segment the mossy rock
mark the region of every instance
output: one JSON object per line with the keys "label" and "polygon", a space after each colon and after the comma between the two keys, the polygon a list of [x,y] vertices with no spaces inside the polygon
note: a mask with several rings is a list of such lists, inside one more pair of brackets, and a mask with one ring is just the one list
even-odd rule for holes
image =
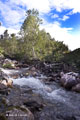
{"label": "mossy rock", "polygon": [[23,110],[21,111],[28,112],[27,110],[28,109],[21,106],[11,106],[6,109],[9,111],[10,111],[14,109]]}
{"label": "mossy rock", "polygon": [[13,68],[12,64],[8,63],[7,64],[3,64],[3,68]]}
{"label": "mossy rock", "polygon": [[[20,107],[22,106],[18,107],[20,106],[13,106],[6,109],[6,116],[7,116],[9,120],[25,120],[23,119],[28,120],[34,120],[34,116],[33,115],[29,109],[24,107],[25,106]],[[14,116],[9,116],[12,115]]]}

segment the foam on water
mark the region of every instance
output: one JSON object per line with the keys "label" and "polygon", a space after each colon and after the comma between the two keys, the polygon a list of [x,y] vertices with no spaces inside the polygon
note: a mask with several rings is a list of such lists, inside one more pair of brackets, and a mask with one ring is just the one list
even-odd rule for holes
{"label": "foam on water", "polygon": [[39,93],[40,94],[44,97],[48,99],[53,99],[65,102],[65,97],[60,94],[60,93],[65,92],[63,90],[58,88],[59,89],[53,90],[52,91],[49,85],[46,85],[41,81],[37,78],[31,77],[26,77],[28,78],[23,78],[13,79],[13,84],[16,84],[21,86],[25,85],[31,88],[35,93]]}
{"label": "foam on water", "polygon": [[10,69],[6,69],[0,68],[0,69],[3,73],[7,75],[15,74],[18,73],[16,74],[21,73],[29,69],[30,68],[23,68],[19,70]]}
{"label": "foam on water", "polygon": [[65,96],[65,92],[64,94],[65,91],[61,89],[57,88],[56,90],[54,89],[52,90],[50,86],[45,84],[42,80],[45,78],[48,78],[42,74],[41,75],[36,77],[37,78],[33,77],[30,77],[30,76],[26,78],[25,77],[16,79],[10,78],[10,74],[14,74],[17,73],[17,74],[22,72],[30,68],[26,68],[19,70],[15,70],[11,69],[13,70],[9,70],[1,68],[0,67],[1,71],[2,71],[11,79],[13,80],[13,84],[16,84],[22,86],[26,85],[26,86],[30,87],[33,91],[34,92],[40,94],[47,99],[53,100],[51,99],[53,99],[65,102],[67,99]]}
{"label": "foam on water", "polygon": [[44,84],[43,86],[43,83],[42,83],[37,79],[33,77],[27,77],[29,78],[22,77],[24,78],[13,79],[13,84],[16,84],[21,86],[26,85],[32,88],[38,89],[43,88]]}

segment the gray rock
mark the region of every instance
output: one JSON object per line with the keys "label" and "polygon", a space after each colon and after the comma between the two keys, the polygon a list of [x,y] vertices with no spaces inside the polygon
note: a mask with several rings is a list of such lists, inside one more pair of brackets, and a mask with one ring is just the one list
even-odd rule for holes
{"label": "gray rock", "polygon": [[78,92],[80,92],[80,83],[76,85],[77,86],[72,87],[72,90]]}
{"label": "gray rock", "polygon": [[2,84],[6,86],[7,88],[7,81],[6,80],[2,80],[1,83]]}
{"label": "gray rock", "polygon": [[61,74],[61,79],[60,80],[62,85],[66,88],[71,88],[77,84],[80,83],[80,81],[78,73],[71,72],[64,74],[62,71]]}
{"label": "gray rock", "polygon": [[6,89],[7,87],[3,84],[0,83],[0,90]]}
{"label": "gray rock", "polygon": [[7,87],[12,87],[13,85],[13,81],[12,80],[7,78],[7,80],[1,80],[0,83],[1,84]]}
{"label": "gray rock", "polygon": [[33,115],[29,110],[29,109],[26,108],[26,109],[22,107],[23,108],[12,108],[12,110],[6,111],[6,116],[8,119],[9,120],[34,120],[34,116]]}

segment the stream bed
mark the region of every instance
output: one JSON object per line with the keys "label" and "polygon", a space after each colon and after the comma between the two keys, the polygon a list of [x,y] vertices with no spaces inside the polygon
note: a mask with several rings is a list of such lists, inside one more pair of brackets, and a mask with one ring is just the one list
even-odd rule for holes
{"label": "stream bed", "polygon": [[[45,80],[47,77],[41,74],[39,76],[33,77],[34,76],[21,77],[14,79],[10,77],[13,81],[13,88],[11,92],[10,93],[7,98],[9,101],[9,106],[19,106],[23,105],[28,108],[30,109],[30,110],[34,115],[35,120],[80,120],[80,94],[72,91],[69,91],[65,89],[59,84],[54,81],[52,82],[44,82],[44,78]],[[9,77],[9,71],[3,71],[8,74]],[[22,73],[21,70],[20,72]],[[18,70],[17,72],[19,72]],[[10,72],[11,74],[11,71]],[[12,73],[13,75],[13,72]]]}
{"label": "stream bed", "polygon": [[[41,114],[45,113],[46,115],[46,117],[44,114],[43,117],[40,119],[44,120],[48,120],[46,119],[53,120],[80,120],[80,94],[79,94],[75,92],[65,90],[65,89],[58,84],[59,83],[53,82],[48,84],[44,83],[43,79],[45,79],[45,76],[41,77],[43,78],[38,77],[34,78],[36,77],[30,77],[30,76],[26,78],[24,77],[16,79],[13,80],[13,84],[19,85],[22,91],[24,91],[27,89],[31,90],[34,95],[34,96],[36,99],[37,102],[37,97],[36,97],[38,94],[38,103],[40,98],[42,102],[41,104],[43,103],[45,104],[46,102],[46,107],[43,108],[46,108],[46,109],[43,109],[44,112],[40,111],[42,112]],[[54,110],[56,110],[56,112],[60,115],[62,116],[60,118],[54,117],[57,114],[53,112],[55,111]],[[27,94],[23,92],[23,95],[22,96],[26,97],[27,95]],[[45,110],[47,109],[47,106],[49,108],[46,112]],[[47,114],[48,114],[49,114],[48,117]],[[51,116],[52,116],[53,116],[52,119]],[[51,113],[46,113],[49,112]],[[55,114],[54,116],[53,113]],[[44,118],[47,117],[49,118]],[[55,104],[55,108],[54,106]],[[39,112],[38,114],[40,114]],[[50,109],[50,112],[49,110]],[[50,119],[49,117],[50,116]]]}

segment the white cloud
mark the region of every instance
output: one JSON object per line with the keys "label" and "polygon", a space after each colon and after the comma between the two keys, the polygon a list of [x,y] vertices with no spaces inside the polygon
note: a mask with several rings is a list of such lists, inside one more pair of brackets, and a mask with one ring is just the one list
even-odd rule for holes
{"label": "white cloud", "polygon": [[10,28],[8,28],[8,33],[11,34],[13,33],[18,34],[19,30],[14,29]]}
{"label": "white cloud", "polygon": [[[63,10],[69,9],[73,9],[72,10],[69,14],[71,14],[75,13],[80,12],[80,8],[79,3],[80,5],[80,0],[9,0],[4,3],[0,1],[0,8],[1,14],[5,23],[7,27],[11,27],[19,29],[22,22],[24,21],[25,17],[25,12],[27,9],[31,9],[34,8],[39,10],[39,12],[45,14],[43,13],[48,13],[53,9],[55,9],[60,12]],[[66,15],[61,19],[64,21],[70,17]],[[54,18],[58,18],[60,17],[56,14],[55,14],[51,17]],[[20,7],[21,5],[22,7],[22,8]]]}
{"label": "white cloud", "polygon": [[[13,9],[13,6],[10,6],[10,4],[7,3],[5,4],[5,3],[3,3],[0,1],[0,11],[1,11],[1,15],[2,15],[3,19],[4,20],[7,27],[12,27],[15,28],[16,27],[18,30],[20,26],[20,22],[22,22],[24,20],[25,17],[25,11],[23,9],[18,8],[17,6],[15,6],[15,9]],[[17,27],[16,27],[17,26]]]}
{"label": "white cloud", "polygon": [[52,23],[47,23],[46,21],[46,24],[42,25],[41,28],[45,28],[47,32],[49,32],[50,33],[52,37],[59,41],[64,41],[65,44],[69,46],[69,49],[73,50],[77,48],[80,48],[80,35],[74,35],[70,34],[70,30],[71,32],[72,28],[62,28],[60,24],[61,23],[56,22]]}
{"label": "white cloud", "polygon": [[51,9],[55,9],[60,12],[63,10],[68,9],[72,9],[73,13],[75,13],[80,12],[80,0],[10,0],[11,3],[15,3],[16,5],[20,5],[25,6],[29,9],[30,9],[34,8],[39,10],[40,12],[44,13],[48,13]]}
{"label": "white cloud", "polygon": [[65,21],[70,18],[68,17],[70,16],[65,15],[64,14],[63,18],[59,18],[59,20]]}
{"label": "white cloud", "polygon": [[0,26],[0,35],[3,34],[6,29],[5,27]]}
{"label": "white cloud", "polygon": [[49,0],[50,4],[51,9],[52,8],[56,8],[55,9],[60,12],[67,9],[72,9],[72,13],[76,13],[79,12],[80,14],[80,0]]}
{"label": "white cloud", "polygon": [[56,19],[54,18],[58,18],[58,20],[66,21],[66,20],[70,18],[68,15],[64,15],[61,19],[58,14],[53,14],[55,15],[51,15],[51,18]]}
{"label": "white cloud", "polygon": [[17,0],[13,1],[15,0],[10,0],[11,2],[17,4],[15,5],[20,5],[28,7],[26,8],[29,9],[33,9],[34,8],[39,10],[39,12],[46,13],[50,11],[49,0]]}
{"label": "white cloud", "polygon": [[3,34],[6,29],[7,29],[9,34],[14,33],[15,33],[15,34],[19,32],[18,30],[10,28],[7,28],[3,26],[0,26],[0,35]]}
{"label": "white cloud", "polygon": [[52,18],[59,18],[59,15],[57,14],[55,14],[50,17]]}

